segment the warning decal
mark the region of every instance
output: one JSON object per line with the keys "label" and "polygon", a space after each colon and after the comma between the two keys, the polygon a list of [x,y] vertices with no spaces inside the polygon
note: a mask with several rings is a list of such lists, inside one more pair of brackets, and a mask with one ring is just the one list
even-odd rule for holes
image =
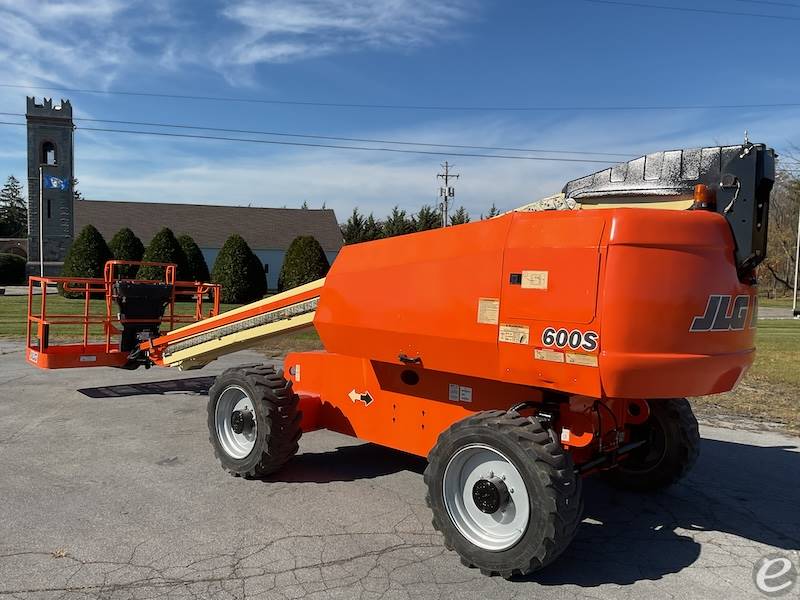
{"label": "warning decal", "polygon": [[499,330],[498,341],[503,342],[528,345],[529,341],[529,327],[527,326],[504,324],[500,324]]}
{"label": "warning decal", "polygon": [[499,318],[500,300],[495,298],[479,298],[478,305],[477,322],[484,324],[498,324]]}
{"label": "warning decal", "polygon": [[561,352],[538,348],[534,350],[534,359],[561,363],[565,362],[565,357],[563,352]]}
{"label": "warning decal", "polygon": [[571,364],[587,366],[594,367],[598,367],[598,359],[596,355],[592,355],[572,353],[566,353],[566,363]]}
{"label": "warning decal", "polygon": [[535,289],[548,290],[548,279],[549,275],[548,271],[522,271],[521,286],[524,289]]}

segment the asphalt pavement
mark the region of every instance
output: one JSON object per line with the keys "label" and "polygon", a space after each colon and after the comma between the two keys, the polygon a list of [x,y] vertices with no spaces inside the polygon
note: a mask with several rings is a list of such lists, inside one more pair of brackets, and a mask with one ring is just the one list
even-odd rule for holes
{"label": "asphalt pavement", "polygon": [[[206,392],[216,373],[229,366],[263,360],[251,351],[229,356],[199,371],[185,373],[164,369],[125,371],[101,368],[44,372],[24,364],[21,344],[0,341],[0,599],[287,598],[397,599],[620,598],[762,598],[753,581],[753,566],[762,556],[779,553],[798,563],[800,535],[800,439],[740,426],[736,429],[702,426],[702,456],[687,480],[658,495],[639,495],[615,491],[598,480],[588,479],[585,486],[586,517],[573,544],[554,565],[530,577],[512,581],[485,577],[463,566],[431,527],[422,477],[423,460],[329,432],[314,432],[301,438],[301,453],[281,472],[266,481],[248,481],[227,476],[213,459],[206,427]],[[786,597],[800,597],[797,584]]]}
{"label": "asphalt pavement", "polygon": [[771,320],[780,319],[793,319],[793,311],[791,307],[771,307],[759,306],[758,311],[758,318]]}

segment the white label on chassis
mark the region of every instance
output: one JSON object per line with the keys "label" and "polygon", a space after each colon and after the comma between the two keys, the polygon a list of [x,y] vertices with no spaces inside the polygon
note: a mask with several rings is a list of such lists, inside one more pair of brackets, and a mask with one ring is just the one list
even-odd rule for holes
{"label": "white label on chassis", "polygon": [[585,354],[569,353],[569,352],[565,354],[567,364],[581,365],[583,366],[598,367],[598,357],[595,355]]}
{"label": "white label on chassis", "polygon": [[461,386],[457,384],[449,384],[448,391],[448,401],[470,403],[472,402],[473,392],[472,388],[467,386]]}
{"label": "white label on chassis", "polygon": [[521,325],[500,324],[499,328],[498,341],[502,342],[520,344],[529,344],[529,327]]}
{"label": "white label on chassis", "polygon": [[548,271],[522,271],[521,278],[521,287],[524,289],[533,289],[548,290],[548,283],[549,275]]}
{"label": "white label on chassis", "polygon": [[534,358],[538,360],[542,360],[546,361],[563,363],[565,360],[564,353],[546,349],[535,348],[534,351]]}
{"label": "white label on chassis", "polygon": [[499,318],[500,300],[495,298],[479,298],[478,303],[477,322],[483,324],[498,324]]}
{"label": "white label on chassis", "polygon": [[467,403],[472,403],[472,388],[467,386],[460,386],[459,393],[459,401]]}

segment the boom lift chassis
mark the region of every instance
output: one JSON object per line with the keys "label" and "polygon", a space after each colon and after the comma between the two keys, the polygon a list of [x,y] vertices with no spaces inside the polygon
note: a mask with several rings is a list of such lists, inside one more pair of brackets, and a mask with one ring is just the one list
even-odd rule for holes
{"label": "boom lift chassis", "polygon": [[[174,282],[174,267],[166,265],[163,283],[118,280],[111,262],[102,281],[31,278],[29,301],[34,304],[33,287],[55,282],[86,297],[83,317],[48,317],[43,294],[39,312],[29,309],[28,362],[47,368],[94,365],[198,368],[222,355],[270,337],[314,326],[326,351],[287,354],[282,371],[259,365],[226,370],[218,377],[209,394],[208,425],[214,452],[224,469],[235,476],[259,479],[285,466],[297,451],[301,433],[325,428],[427,458],[427,502],[446,546],[485,574],[508,577],[533,572],[554,561],[574,537],[582,516],[581,478],[595,472],[626,490],[654,490],[674,483],[690,469],[699,452],[699,430],[686,397],[732,390],[753,360],[756,299],[754,268],[765,256],[768,201],[774,174],[774,153],[763,145],[745,145],[656,153],[571,182],[554,202],[577,210],[518,210],[486,221],[345,247],[325,278],[218,315],[218,289],[209,284]],[[51,325],[76,322],[84,326],[81,342],[58,347],[49,340]],[[191,295],[197,303],[192,317],[179,317],[174,311],[176,295]],[[88,308],[91,294],[103,295],[106,313],[95,321]],[[104,342],[89,343],[88,327],[101,325]],[[202,306],[206,295],[215,302],[207,319]],[[114,318],[112,304],[127,308]],[[181,319],[196,321],[174,330]]]}

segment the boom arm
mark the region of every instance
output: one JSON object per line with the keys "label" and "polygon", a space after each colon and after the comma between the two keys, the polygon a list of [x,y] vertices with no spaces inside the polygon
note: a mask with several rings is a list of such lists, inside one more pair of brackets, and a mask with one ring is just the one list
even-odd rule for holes
{"label": "boom arm", "polygon": [[304,285],[205,320],[177,329],[157,338],[143,342],[140,346],[137,355],[159,365],[177,367],[183,370],[199,368],[218,357],[255,344],[268,338],[312,326],[318,301],[325,278]]}

